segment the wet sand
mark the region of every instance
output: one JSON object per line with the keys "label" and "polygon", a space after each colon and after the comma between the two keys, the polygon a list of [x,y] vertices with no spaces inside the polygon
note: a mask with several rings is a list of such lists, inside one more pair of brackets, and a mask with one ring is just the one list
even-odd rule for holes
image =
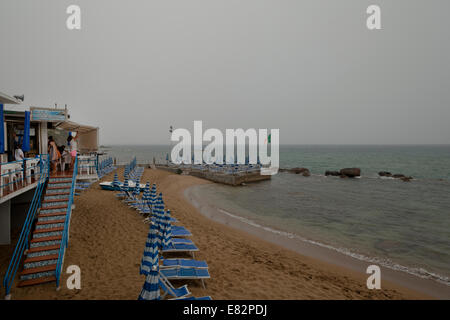
{"label": "wet sand", "polygon": [[[166,206],[179,221],[193,233],[192,240],[200,248],[195,258],[208,261],[211,279],[205,281],[206,289],[197,281],[172,281],[177,286],[186,283],[193,294],[197,296],[211,295],[213,299],[427,299],[428,295],[386,281],[382,283],[382,290],[368,290],[366,286],[367,276],[363,273],[301,254],[238,228],[217,222],[205,216],[186,199],[185,192],[190,187],[211,182],[193,177],[178,175],[159,170],[146,169],[141,181],[149,181],[157,184],[158,192],[162,192]],[[65,285],[68,275],[63,271],[60,290],[56,292],[54,283],[24,288],[13,288],[12,293],[14,299],[137,299],[144,282],[144,276],[139,275],[139,267],[149,226],[142,222],[143,218],[135,211],[129,208],[115,197],[115,192],[101,190],[97,182],[75,199],[76,207],[73,212],[70,230],[70,240],[64,263],[64,270],[70,265],[78,265],[81,269],[81,290],[69,290]],[[113,172],[102,180],[112,181]],[[3,275],[6,267],[2,264],[0,271]]]}

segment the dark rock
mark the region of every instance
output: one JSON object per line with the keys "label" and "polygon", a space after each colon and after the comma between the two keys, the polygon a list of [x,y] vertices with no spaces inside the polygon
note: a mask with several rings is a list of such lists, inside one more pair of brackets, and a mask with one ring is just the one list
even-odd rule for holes
{"label": "dark rock", "polygon": [[305,177],[309,177],[311,175],[309,170],[305,171],[301,174]]}
{"label": "dark rock", "polygon": [[331,176],[329,175],[334,176],[340,176],[340,172],[338,171],[328,171],[328,169],[325,173],[326,176]]}
{"label": "dark rock", "polygon": [[390,172],[385,171],[381,171],[377,174],[379,174],[379,176],[386,177],[392,177],[392,173]]}
{"label": "dark rock", "polygon": [[394,178],[399,179],[403,181],[408,182],[414,178],[411,176],[406,176],[402,174],[395,174],[391,176]]}
{"label": "dark rock", "polygon": [[293,168],[289,170],[289,172],[297,174],[302,174],[306,173],[309,174],[309,169],[305,168]]}
{"label": "dark rock", "polygon": [[341,176],[343,175],[349,177],[355,177],[360,176],[361,172],[360,168],[343,168],[345,169],[341,169],[340,172]]}

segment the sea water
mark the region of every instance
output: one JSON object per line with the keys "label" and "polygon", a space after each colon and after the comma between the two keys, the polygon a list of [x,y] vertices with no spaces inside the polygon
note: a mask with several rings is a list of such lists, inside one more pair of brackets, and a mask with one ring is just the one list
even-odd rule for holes
{"label": "sea water", "polygon": [[[238,187],[215,184],[202,186],[202,192],[206,200],[226,213],[241,217],[248,223],[319,245],[325,246],[356,258],[376,263],[450,285],[450,146],[280,146],[280,167],[307,167],[313,174],[309,177],[284,172],[273,176],[271,180]],[[157,162],[165,162],[166,154],[170,152],[170,146],[112,146],[108,152],[122,162],[130,161],[134,154],[140,163],[150,163],[154,156]],[[325,170],[338,170],[346,167],[359,167],[363,171],[360,179],[344,179],[324,176]],[[415,177],[411,182],[379,177],[378,171],[388,171]]]}

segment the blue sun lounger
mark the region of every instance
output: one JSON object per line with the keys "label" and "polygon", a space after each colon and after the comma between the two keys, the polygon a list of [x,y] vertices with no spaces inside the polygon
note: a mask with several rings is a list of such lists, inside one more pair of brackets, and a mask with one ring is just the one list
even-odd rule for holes
{"label": "blue sun lounger", "polygon": [[172,243],[177,244],[187,244],[194,245],[193,241],[191,239],[181,238],[173,238],[171,239]]}
{"label": "blue sun lounger", "polygon": [[201,280],[204,288],[205,288],[204,279],[210,279],[210,275],[208,269],[186,268],[177,267],[177,268],[160,269],[160,272],[164,277],[170,280]]}
{"label": "blue sun lounger", "polygon": [[172,234],[170,235],[173,237],[187,237],[192,236],[191,232],[184,227],[180,226],[172,226],[171,229]]}
{"label": "blue sun lounger", "polygon": [[181,298],[183,298],[190,295],[191,293],[188,289],[187,285],[183,285],[182,287],[176,288],[170,283],[167,279],[160,275],[159,282],[159,284],[160,288],[165,292],[162,296],[163,300],[168,293],[176,299]]}
{"label": "blue sun lounger", "polygon": [[176,252],[174,253],[184,252],[191,253],[194,258],[194,252],[199,251],[199,249],[193,244],[180,243],[176,243],[172,242],[173,243],[169,246],[164,246],[161,251],[163,253],[171,253]]}
{"label": "blue sun lounger", "polygon": [[162,264],[159,268],[171,268],[176,267],[187,268],[208,269],[208,265],[207,265],[206,261],[202,261],[189,259],[161,259]]}

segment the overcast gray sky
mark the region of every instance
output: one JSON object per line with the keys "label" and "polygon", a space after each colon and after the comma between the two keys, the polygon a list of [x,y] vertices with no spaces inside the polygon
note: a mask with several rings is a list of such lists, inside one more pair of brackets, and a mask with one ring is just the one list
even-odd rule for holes
{"label": "overcast gray sky", "polygon": [[[194,120],[203,120],[204,128],[279,128],[281,143],[304,144],[365,144],[450,143],[450,1],[376,0],[157,0],[128,1],[96,0],[83,1],[27,0],[0,0],[0,91],[10,94],[25,93],[25,105],[39,106],[68,105],[73,121],[99,126],[101,144],[165,144],[169,142],[168,125],[192,129]],[[371,4],[379,4],[382,10],[382,31],[369,31],[366,27],[366,8]],[[82,12],[82,30],[70,32],[66,27],[66,8],[71,4],[80,5]]]}

